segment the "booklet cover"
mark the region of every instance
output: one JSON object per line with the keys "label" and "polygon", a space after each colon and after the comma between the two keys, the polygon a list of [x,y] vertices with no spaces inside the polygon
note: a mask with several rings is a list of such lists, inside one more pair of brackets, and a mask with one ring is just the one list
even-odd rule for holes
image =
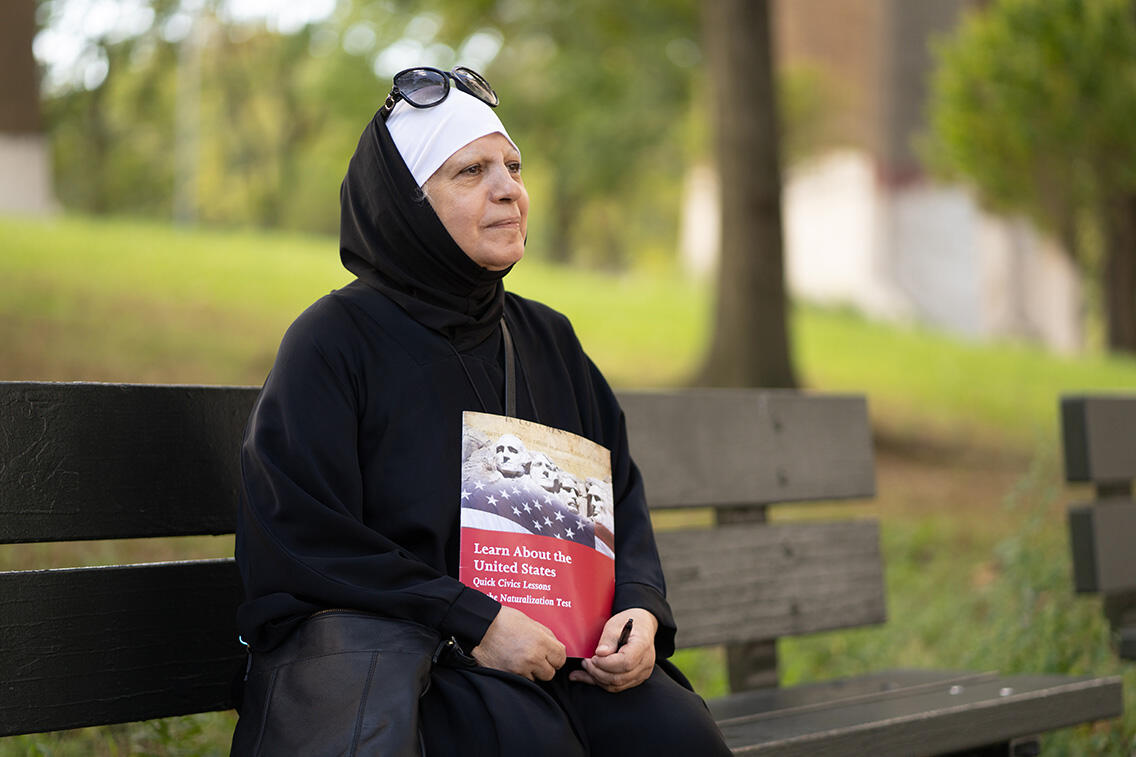
{"label": "booklet cover", "polygon": [[610,613],[614,590],[614,524],[610,450],[572,433],[516,418],[467,411],[463,413],[461,508],[460,580],[547,626],[567,648],[568,657],[591,657]]}

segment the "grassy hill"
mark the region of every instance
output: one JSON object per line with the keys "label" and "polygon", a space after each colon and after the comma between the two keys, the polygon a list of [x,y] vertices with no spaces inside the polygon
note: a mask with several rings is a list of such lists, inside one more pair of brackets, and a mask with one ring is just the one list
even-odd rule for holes
{"label": "grassy hill", "polygon": [[[883,627],[782,642],[779,650],[786,683],[905,666],[1125,674],[1130,702],[1136,694],[1136,669],[1112,655],[1098,600],[1072,596],[1064,521],[1064,504],[1076,495],[1063,487],[1057,453],[1057,398],[1062,392],[1136,389],[1136,360],[1102,357],[1059,357],[1026,345],[970,343],[917,328],[873,323],[846,312],[798,306],[792,314],[793,343],[800,373],[809,390],[866,393],[877,433],[879,497],[841,507],[843,512],[880,518],[887,566],[891,620]],[[335,239],[263,232],[192,230],[132,221],[65,218],[47,222],[0,219],[0,379],[259,384],[269,370],[278,341],[292,319],[314,299],[351,279],[339,264]],[[709,331],[710,287],[671,271],[643,271],[618,276],[548,266],[530,258],[507,278],[509,288],[567,313],[593,359],[617,386],[681,386],[697,365]],[[0,740],[0,754],[222,754],[231,722],[220,715],[67,735]],[[1136,747],[1135,710],[1121,723],[1065,731],[1045,743],[1046,754],[1126,754]],[[696,653],[680,660],[705,695],[723,688],[720,660],[714,653]],[[31,566],[66,558],[35,548],[0,548],[0,566]],[[820,517],[833,508],[775,508],[774,518]],[[113,547],[88,547],[80,559],[114,560]],[[222,552],[232,548],[226,542],[206,548]]]}
{"label": "grassy hill", "polygon": [[[72,218],[43,222],[0,218],[0,343],[0,377],[8,379],[89,380],[258,384],[263,380],[285,327],[311,301],[351,278],[339,264],[336,239],[252,231],[188,230],[142,222]],[[1136,387],[1136,361],[1098,357],[1068,359],[1016,344],[973,344],[923,330],[871,323],[846,312],[797,307],[792,316],[794,347],[804,383],[815,390],[867,392],[879,425],[908,433],[993,434],[1029,451],[1036,439],[1053,434],[1057,396],[1064,391]],[[525,259],[507,279],[508,288],[556,307],[571,318],[587,350],[616,386],[682,385],[698,363],[709,327],[710,287],[671,271],[611,275],[546,265]]]}

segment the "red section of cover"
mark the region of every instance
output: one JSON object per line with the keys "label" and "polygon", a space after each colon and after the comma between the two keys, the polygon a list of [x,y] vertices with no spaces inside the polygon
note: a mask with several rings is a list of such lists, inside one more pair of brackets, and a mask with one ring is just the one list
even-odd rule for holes
{"label": "red section of cover", "polygon": [[518,609],[549,628],[566,647],[569,657],[590,657],[594,653],[605,623],[610,616],[614,590],[614,561],[596,550],[572,541],[539,535],[492,531],[462,527],[459,579],[468,586],[478,589],[503,604]]}

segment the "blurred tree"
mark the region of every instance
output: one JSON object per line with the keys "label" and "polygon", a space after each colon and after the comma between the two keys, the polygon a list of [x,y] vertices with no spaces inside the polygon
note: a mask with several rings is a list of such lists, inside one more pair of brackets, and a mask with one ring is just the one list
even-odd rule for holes
{"label": "blurred tree", "polygon": [[[44,99],[45,117],[51,134],[56,188],[66,207],[92,213],[128,212],[136,214],[170,216],[174,179],[174,113],[177,48],[161,36],[161,28],[177,10],[178,0],[153,0],[154,19],[149,30],[139,35],[120,35],[111,30],[99,30],[86,38],[69,40],[84,47],[79,59],[89,61],[71,78],[56,85]],[[64,12],[67,2],[42,2],[49,16]]]}
{"label": "blurred tree", "polygon": [[[305,88],[309,56],[311,26],[291,35],[281,35],[258,27],[238,31],[215,25],[207,44],[207,59],[201,76],[210,83],[203,120],[213,127],[203,159],[202,190],[199,197],[203,219],[229,222],[244,221],[267,227],[289,227],[290,198],[302,179],[299,169],[305,153],[328,119],[317,95]],[[329,230],[336,226],[337,204],[326,204],[330,217],[321,226]]]}
{"label": "blurred tree", "polygon": [[783,255],[777,100],[774,82],[769,0],[710,0],[703,5],[710,78],[715,102],[713,113],[721,202],[721,245],[714,330],[708,355],[699,382],[706,385],[792,387],[797,385],[790,350]]}
{"label": "blurred tree", "polygon": [[[284,35],[261,21],[234,21],[224,14],[225,0],[208,0],[188,6],[177,0],[144,0],[153,15],[150,28],[89,38],[90,58],[105,63],[103,75],[77,78],[48,92],[45,108],[56,153],[57,183],[68,207],[99,213],[128,213],[215,223],[260,225],[330,232],[337,228],[339,182],[360,131],[386,93],[392,69],[421,62],[447,67],[459,62],[479,66],[504,94],[501,115],[523,148],[537,209],[530,230],[533,253],[559,260],[609,265],[674,255],[683,175],[692,158],[703,158],[710,115],[706,93],[693,91],[703,74],[699,8],[688,0],[634,0],[614,5],[601,0],[578,0],[557,4],[526,0],[376,0],[341,3],[331,17]],[[89,0],[41,0],[49,15]]]}
{"label": "blurred tree", "polygon": [[931,103],[931,139],[926,146],[929,160],[942,175],[971,180],[987,203],[999,209],[1024,212],[1055,234],[1088,274],[1096,276],[1105,308],[1109,348],[1115,351],[1136,352],[1136,2],[1129,0],[1001,0],[970,14],[955,36],[941,44]]}
{"label": "blurred tree", "polygon": [[[333,29],[317,55],[312,53],[318,29],[310,25],[290,35],[271,32],[262,23],[225,21],[218,0],[199,5],[192,15],[182,12],[178,0],[150,0],[155,19],[148,29],[134,35],[100,34],[83,41],[92,49],[91,58],[105,61],[105,75],[94,81],[77,78],[48,95],[45,106],[55,149],[57,182],[67,206],[94,213],[130,213],[225,224],[251,224],[332,232],[339,227],[337,187],[361,126],[373,111],[378,87],[366,58],[344,52]],[[360,96],[355,88],[334,79],[360,83],[366,91]],[[344,96],[358,98],[353,106],[343,104]]]}

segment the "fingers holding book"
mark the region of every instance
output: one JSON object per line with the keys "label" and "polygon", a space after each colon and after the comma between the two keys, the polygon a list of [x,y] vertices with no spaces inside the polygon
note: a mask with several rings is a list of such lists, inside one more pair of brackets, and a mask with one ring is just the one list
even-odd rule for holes
{"label": "fingers holding book", "polygon": [[622,691],[639,685],[651,675],[655,662],[654,635],[658,624],[654,616],[645,609],[633,608],[617,614],[606,623],[595,653],[591,658],[586,658],[582,661],[583,669],[570,674],[570,680],[597,685],[611,692]]}

